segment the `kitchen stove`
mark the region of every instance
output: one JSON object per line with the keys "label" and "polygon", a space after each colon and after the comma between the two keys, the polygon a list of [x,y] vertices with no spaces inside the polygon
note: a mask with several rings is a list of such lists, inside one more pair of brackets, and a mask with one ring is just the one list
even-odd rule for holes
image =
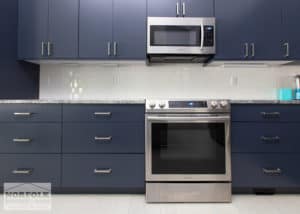
{"label": "kitchen stove", "polygon": [[231,202],[231,197],[230,131],[230,103],[226,100],[146,100],[146,107],[146,200],[149,202]]}

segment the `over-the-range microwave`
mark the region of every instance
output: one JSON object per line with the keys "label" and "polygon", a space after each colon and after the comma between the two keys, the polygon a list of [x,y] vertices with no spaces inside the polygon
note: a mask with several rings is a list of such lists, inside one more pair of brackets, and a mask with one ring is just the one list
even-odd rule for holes
{"label": "over-the-range microwave", "polygon": [[147,32],[147,50],[148,60],[151,62],[193,62],[204,63],[210,60],[216,52],[216,48],[215,33],[216,29],[215,22],[215,18],[211,17],[203,18],[181,17],[148,17]]}

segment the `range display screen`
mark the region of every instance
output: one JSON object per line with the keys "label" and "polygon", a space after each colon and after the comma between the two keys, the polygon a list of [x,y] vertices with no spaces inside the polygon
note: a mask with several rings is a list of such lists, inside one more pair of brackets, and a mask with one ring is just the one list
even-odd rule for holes
{"label": "range display screen", "polygon": [[169,101],[169,108],[207,108],[207,102],[205,101]]}

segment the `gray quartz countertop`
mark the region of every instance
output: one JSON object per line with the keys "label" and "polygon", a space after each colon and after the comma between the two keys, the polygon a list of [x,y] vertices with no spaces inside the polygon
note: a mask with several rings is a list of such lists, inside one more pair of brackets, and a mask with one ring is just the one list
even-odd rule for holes
{"label": "gray quartz countertop", "polygon": [[29,104],[143,104],[145,103],[145,99],[107,99],[87,100],[62,100],[42,99],[34,99],[32,100],[0,100],[0,104],[22,104],[20,103]]}
{"label": "gray quartz countertop", "polygon": [[277,100],[230,100],[230,103],[233,104],[300,104],[300,100],[283,101]]}
{"label": "gray quartz countertop", "polygon": [[[146,100],[141,98],[139,99],[131,99],[116,98],[112,99],[106,99],[84,100],[63,100],[43,99],[21,100],[1,100],[0,98],[0,104],[22,104],[20,103],[29,104],[81,104],[145,104]],[[300,104],[300,100],[285,101],[275,100],[252,100],[254,99],[248,100],[233,100],[235,99],[231,100],[230,101],[231,104]]]}

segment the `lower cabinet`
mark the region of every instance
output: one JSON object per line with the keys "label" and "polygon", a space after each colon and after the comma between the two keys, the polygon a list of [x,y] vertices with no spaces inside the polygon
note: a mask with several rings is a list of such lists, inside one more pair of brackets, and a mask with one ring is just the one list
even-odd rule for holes
{"label": "lower cabinet", "polygon": [[65,191],[82,192],[115,192],[120,193],[124,192],[128,193],[133,192],[144,192],[145,171],[144,156],[143,154],[125,154],[89,155],[63,155],[62,164],[62,186]]}
{"label": "lower cabinet", "polygon": [[300,172],[298,169],[298,165],[300,162],[300,154],[232,154],[232,169],[233,183],[235,188],[250,188],[248,187],[257,188],[293,188],[300,187]]}
{"label": "lower cabinet", "polygon": [[61,182],[61,160],[60,155],[43,155],[25,154],[19,155],[2,154],[0,157],[0,182],[2,186],[6,182],[26,182],[33,183],[31,182],[42,183],[46,183],[50,182],[53,189],[60,187]]}
{"label": "lower cabinet", "polygon": [[300,171],[297,169],[300,162],[300,147],[299,140],[300,120],[297,116],[300,111],[300,105],[276,104],[270,104],[266,105],[258,104],[234,104],[232,107],[231,142],[232,150],[232,182],[233,192],[244,193],[253,193],[300,192]]}

